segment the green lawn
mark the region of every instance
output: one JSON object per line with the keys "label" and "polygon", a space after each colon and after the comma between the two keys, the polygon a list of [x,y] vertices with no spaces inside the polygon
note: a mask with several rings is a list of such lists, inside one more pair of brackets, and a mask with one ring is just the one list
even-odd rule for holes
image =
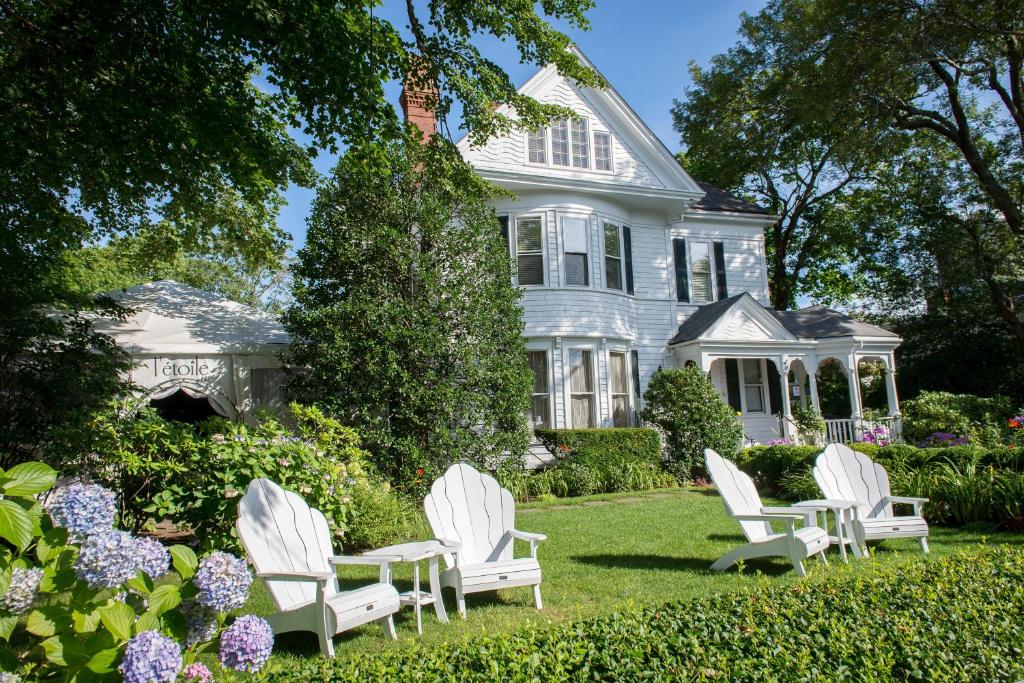
{"label": "green lawn", "polygon": [[[761,580],[785,582],[798,580],[783,559],[769,559],[750,563],[742,575],[734,569],[721,574],[707,569],[712,561],[743,541],[736,523],[727,518],[717,493],[712,490],[677,489],[638,494],[607,495],[520,506],[516,524],[520,530],[546,533],[549,540],[541,545],[543,611],[534,610],[530,588],[467,596],[468,620],[462,621],[455,610],[453,592],[446,591],[446,604],[452,622],[446,626],[438,622],[431,607],[425,608],[423,642],[429,644],[481,634],[512,630],[528,622],[543,624],[595,615],[626,607],[655,604],[750,588]],[[416,640],[415,621],[411,607],[395,615],[399,641],[391,642],[377,625],[365,626],[335,638],[337,654],[405,647]],[[944,555],[967,543],[1024,543],[1024,536],[1005,534],[985,529],[956,530],[933,527],[930,541],[933,555]],[[279,659],[317,654],[315,635],[308,632],[279,635],[274,652]],[[890,541],[878,547],[874,559],[860,562],[865,567],[909,554],[921,555],[915,541]],[[340,571],[343,587],[377,579],[375,570],[348,566]],[[273,608],[261,583],[255,587],[246,611],[264,615]],[[410,565],[400,565],[397,573],[399,590],[410,588]],[[808,563],[808,571],[828,571],[816,559]],[[840,562],[838,551],[831,551],[830,562]]]}

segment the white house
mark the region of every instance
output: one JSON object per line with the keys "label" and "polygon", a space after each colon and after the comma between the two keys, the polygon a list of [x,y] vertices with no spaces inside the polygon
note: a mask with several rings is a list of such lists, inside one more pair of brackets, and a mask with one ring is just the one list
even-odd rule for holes
{"label": "white house", "polygon": [[[656,370],[692,362],[711,374],[723,398],[742,413],[747,437],[754,443],[792,436],[791,401],[818,403],[814,372],[825,359],[836,358],[855,380],[859,361],[876,358],[885,364],[890,416],[898,416],[893,353],[900,340],[896,335],[821,307],[781,313],[769,309],[764,230],[776,220],[763,209],[692,178],[616,91],[576,87],[549,65],[534,75],[519,90],[533,98],[570,107],[581,118],[556,122],[542,130],[494,138],[476,148],[463,139],[458,147],[482,176],[514,192],[516,197],[496,204],[522,296],[530,364],[536,375],[531,419],[535,426],[570,428],[635,425],[642,393]],[[838,439],[862,427],[858,381],[851,381],[851,419],[830,424],[830,438]],[[422,121],[421,98],[405,92],[402,102],[411,121]]]}

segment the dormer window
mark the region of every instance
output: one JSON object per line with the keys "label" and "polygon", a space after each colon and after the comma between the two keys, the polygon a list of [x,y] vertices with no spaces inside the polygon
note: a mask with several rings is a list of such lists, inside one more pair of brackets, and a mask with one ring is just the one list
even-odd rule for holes
{"label": "dormer window", "polygon": [[578,169],[608,172],[613,170],[611,133],[604,131],[592,131],[588,118],[554,120],[549,128],[527,132],[527,163],[559,166]]}

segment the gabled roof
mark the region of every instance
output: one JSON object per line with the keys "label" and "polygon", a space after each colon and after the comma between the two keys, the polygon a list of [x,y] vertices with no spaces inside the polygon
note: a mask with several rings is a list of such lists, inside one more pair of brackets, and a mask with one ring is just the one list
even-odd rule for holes
{"label": "gabled roof", "polygon": [[747,213],[763,215],[770,214],[767,209],[742,199],[707,182],[696,180],[697,184],[706,192],[705,196],[690,208],[708,211],[724,211],[736,213]]}
{"label": "gabled roof", "polygon": [[899,340],[899,336],[880,327],[856,320],[844,314],[820,305],[794,311],[778,311],[764,306],[754,300],[749,293],[744,292],[725,299],[701,306],[679,326],[677,332],[669,342],[670,346],[701,338],[736,306],[741,300],[748,299],[773,317],[787,331],[798,339],[812,340],[847,337],[889,338]]}
{"label": "gabled roof", "polygon": [[193,287],[169,280],[163,280],[105,293],[111,298],[134,311],[125,321],[99,317],[94,323],[96,330],[111,336],[119,346],[133,353],[171,354],[176,353],[266,353],[289,343],[290,339],[280,321],[272,315]]}

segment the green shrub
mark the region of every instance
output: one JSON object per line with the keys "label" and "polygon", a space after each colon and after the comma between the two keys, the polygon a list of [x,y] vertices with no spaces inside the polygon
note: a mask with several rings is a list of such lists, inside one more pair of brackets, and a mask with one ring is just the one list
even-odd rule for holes
{"label": "green shrub", "polygon": [[1024,622],[1019,618],[1024,606],[1024,549],[1003,547],[973,549],[942,558],[917,558],[869,568],[842,565],[795,584],[759,585],[756,590],[615,613],[599,618],[552,627],[529,626],[519,631],[430,646],[421,645],[329,660],[320,658],[291,662],[269,675],[268,683],[341,683],[349,681],[495,681],[824,680],[1020,681],[1024,674]]}
{"label": "green shrub", "polygon": [[695,468],[702,473],[704,460],[703,452],[705,448],[712,448],[725,457],[733,457],[742,444],[743,432],[741,419],[720,397],[716,388],[708,375],[695,366],[660,370],[652,377],[644,396],[643,420],[661,428],[666,435],[670,461],[678,473],[690,478]]}
{"label": "green shrub", "polygon": [[911,443],[921,442],[934,433],[941,432],[967,437],[972,444],[989,447],[997,446],[1007,442],[1009,435],[1008,420],[1019,412],[1013,398],[1001,396],[987,398],[966,394],[956,394],[924,391],[915,398],[902,402],[903,437]]}
{"label": "green shrub", "polygon": [[349,523],[349,529],[344,538],[345,547],[350,550],[359,550],[377,548],[410,540],[415,532],[418,511],[411,500],[392,491],[388,484],[373,484],[362,480],[351,487],[351,519]]}
{"label": "green shrub", "polygon": [[535,429],[535,436],[559,459],[572,459],[596,469],[603,470],[613,465],[628,461],[639,461],[656,465],[661,463],[661,447],[660,438],[656,430],[645,428],[603,428],[599,429]]}
{"label": "green shrub", "polygon": [[754,479],[763,495],[785,495],[785,488],[781,482],[787,475],[809,471],[822,448],[814,446],[772,445],[774,446],[755,446],[740,451],[735,458],[736,465]]}
{"label": "green shrub", "polygon": [[563,481],[568,496],[582,496],[591,495],[602,491],[602,484],[599,472],[585,464],[571,460],[557,466],[554,470]]}
{"label": "green shrub", "polygon": [[[181,528],[193,531],[202,548],[238,549],[234,528],[238,499],[253,478],[265,477],[298,494],[324,514],[337,538],[360,532],[352,528],[353,508],[351,499],[353,486],[383,487],[381,480],[369,469],[356,432],[314,409],[293,404],[290,413],[296,429],[288,429],[275,419],[266,416],[256,427],[216,418],[196,426],[165,420],[148,408],[131,417],[125,417],[116,409],[97,415],[89,446],[92,456],[68,463],[69,468],[116,491],[122,504],[122,523],[139,530],[167,518]],[[393,535],[404,533],[400,527]]]}

